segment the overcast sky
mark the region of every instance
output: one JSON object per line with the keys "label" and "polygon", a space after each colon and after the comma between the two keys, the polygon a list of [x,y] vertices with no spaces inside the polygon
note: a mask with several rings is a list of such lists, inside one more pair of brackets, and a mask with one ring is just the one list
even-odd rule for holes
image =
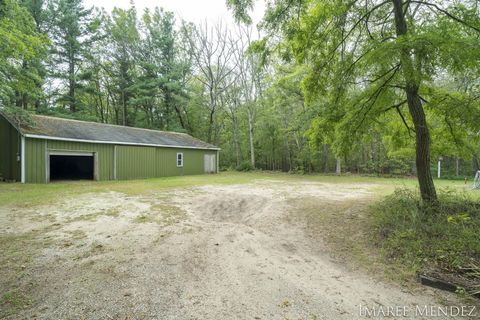
{"label": "overcast sky", "polygon": [[[163,7],[165,10],[173,12],[178,20],[182,19],[197,23],[207,21],[211,24],[221,20],[229,24],[234,23],[231,13],[227,8],[224,0],[133,0],[139,14],[146,8]],[[131,0],[84,0],[87,7],[88,6],[104,7],[109,13],[114,7],[129,8]],[[264,10],[264,1],[257,1],[255,9],[251,15],[254,23],[258,23],[262,18]]]}

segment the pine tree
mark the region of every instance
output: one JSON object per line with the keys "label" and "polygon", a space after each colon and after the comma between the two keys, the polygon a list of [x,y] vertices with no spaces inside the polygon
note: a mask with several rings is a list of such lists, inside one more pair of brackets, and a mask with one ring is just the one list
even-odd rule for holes
{"label": "pine tree", "polygon": [[82,62],[86,59],[89,54],[89,49],[93,42],[99,39],[98,29],[101,21],[93,14],[93,8],[85,9],[82,0],[52,0],[48,5],[49,14],[52,18],[52,27],[50,33],[50,37],[53,43],[52,50],[52,64],[50,70],[50,76],[57,79],[65,81],[66,91],[60,95],[57,102],[68,107],[72,113],[76,112],[79,108],[80,104],[76,96],[77,90],[81,87],[82,71]]}

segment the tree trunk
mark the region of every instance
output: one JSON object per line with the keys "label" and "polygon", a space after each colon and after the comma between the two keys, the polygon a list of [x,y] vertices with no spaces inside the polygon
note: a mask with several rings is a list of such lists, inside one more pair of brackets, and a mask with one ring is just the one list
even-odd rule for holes
{"label": "tree trunk", "polygon": [[292,156],[291,152],[290,147],[287,136],[285,136],[284,141],[285,146],[287,153],[287,160],[288,170],[285,170],[289,172],[292,170]]}
{"label": "tree trunk", "polygon": [[460,159],[457,157],[456,156],[455,169],[456,177],[460,176],[460,169],[459,171],[460,163],[459,165]]}
{"label": "tree trunk", "polygon": [[479,169],[480,171],[480,166],[478,157],[475,155],[473,155],[472,158],[472,163],[474,171],[477,172]]}
{"label": "tree trunk", "polygon": [[71,112],[74,113],[78,110],[76,110],[75,91],[75,84],[76,86],[75,79],[75,65],[73,61],[70,61],[69,66],[69,98],[70,102],[69,103],[69,107]]}
{"label": "tree trunk", "polygon": [[437,200],[436,192],[430,168],[430,137],[425,115],[418,92],[418,88],[407,86],[407,96],[409,111],[412,117],[416,133],[416,164],[418,180],[422,199],[428,202],[433,202]]}
{"label": "tree trunk", "polygon": [[209,124],[207,136],[207,141],[208,143],[212,143],[212,139],[214,122],[214,117],[216,109],[217,97],[215,96],[214,87],[214,82],[213,84],[211,80],[208,86],[209,88],[209,100],[210,98],[209,104],[210,108],[209,117]]}
{"label": "tree trunk", "polygon": [[276,140],[274,135],[272,135],[272,169],[275,170],[276,170],[276,154],[275,156],[276,151],[275,148]]}
{"label": "tree trunk", "polygon": [[189,129],[186,126],[185,122],[183,118],[181,110],[178,106],[178,105],[174,103],[174,108],[178,117],[180,124],[183,129]]}
{"label": "tree trunk", "polygon": [[324,173],[328,173],[328,152],[329,154],[328,145],[326,144],[323,145],[324,157]]}
{"label": "tree trunk", "polygon": [[[401,52],[401,65],[405,80],[405,92],[407,97],[408,109],[413,121],[416,135],[416,162],[417,174],[422,200],[429,202],[433,202],[437,201],[437,197],[432,175],[430,169],[430,136],[425,114],[420,97],[418,93],[420,81],[414,69],[410,50],[404,47]],[[404,14],[403,0],[392,0],[394,7],[396,31],[398,38],[407,34],[407,26]]]}
{"label": "tree trunk", "polygon": [[336,174],[339,175],[341,174],[341,160],[338,156],[336,159]]}
{"label": "tree trunk", "polygon": [[241,164],[242,160],[241,148],[239,135],[238,132],[238,126],[237,119],[236,115],[232,113],[232,122],[233,136],[233,140],[236,157],[236,166],[238,166]]}
{"label": "tree trunk", "polygon": [[122,99],[123,115],[122,123],[123,121],[123,126],[126,126],[127,122],[127,107],[125,95],[124,89],[122,89]]}
{"label": "tree trunk", "polygon": [[167,131],[170,130],[170,108],[171,100],[172,100],[169,93],[167,92],[165,95],[165,112],[166,124],[165,128]]}
{"label": "tree trunk", "polygon": [[211,109],[209,115],[209,123],[208,132],[207,141],[208,143],[212,143],[212,139],[214,122],[214,111],[215,110]]}
{"label": "tree trunk", "polygon": [[248,128],[249,136],[250,154],[251,166],[255,168],[255,159],[254,140],[254,136],[253,117],[251,112],[248,108],[247,110],[248,116]]}

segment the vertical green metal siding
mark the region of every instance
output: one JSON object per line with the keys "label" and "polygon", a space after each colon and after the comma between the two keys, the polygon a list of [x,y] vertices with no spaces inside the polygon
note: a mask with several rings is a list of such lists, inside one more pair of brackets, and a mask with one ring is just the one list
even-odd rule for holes
{"label": "vertical green metal siding", "polygon": [[93,152],[97,153],[98,161],[98,166],[99,180],[113,180],[113,160],[114,146],[107,144],[86,143],[65,141],[47,140],[47,146],[48,150],[63,151]]}
{"label": "vertical green metal siding", "polygon": [[20,163],[17,158],[17,156],[20,156],[20,135],[16,129],[2,116],[0,116],[0,174],[4,179],[20,181]]}
{"label": "vertical green metal siding", "polygon": [[[117,146],[117,163],[116,167],[117,173],[117,179],[136,179],[154,177],[159,177],[185,175],[204,174],[204,154],[216,154],[216,151],[190,149],[155,147],[125,146]],[[183,167],[177,167],[176,160],[177,153],[183,153],[184,164]]]}
{"label": "vertical green metal siding", "polygon": [[[189,154],[186,149],[164,148],[156,148],[156,168],[157,176],[160,177],[171,176],[184,175],[187,168],[185,159],[189,158]],[[177,153],[183,153],[183,159],[184,167],[177,167],[176,162],[176,157]],[[204,172],[196,172],[199,174]]]}
{"label": "vertical green metal siding", "polygon": [[[156,176],[159,177],[170,176],[187,175],[204,174],[204,154],[216,154],[216,151],[191,149],[171,148],[156,148]],[[177,167],[176,159],[177,153],[183,153],[183,167]]]}
{"label": "vertical green metal siding", "polygon": [[25,138],[25,178],[26,182],[31,183],[46,183],[46,178],[45,166],[46,158],[45,147],[46,143],[45,140],[31,139]]}
{"label": "vertical green metal siding", "polygon": [[117,160],[116,171],[117,169],[117,179],[121,180],[128,179],[137,179],[155,177],[155,148],[149,147],[117,146],[116,156]]}
{"label": "vertical green metal siding", "polygon": [[[203,174],[204,172],[204,154],[217,154],[217,151],[205,150],[156,147],[131,146],[75,142],[37,139],[27,138],[25,147],[26,155],[25,159],[26,175],[26,182],[31,183],[46,183],[46,151],[55,151],[95,152],[97,156],[99,180],[114,180],[114,169],[116,166],[116,178],[119,180],[148,178],[169,176]],[[184,167],[177,167],[176,162],[176,157],[177,153],[184,153]]]}
{"label": "vertical green metal siding", "polygon": [[46,149],[49,151],[66,151],[89,152],[93,152],[97,153],[98,161],[98,166],[99,180],[113,180],[113,145],[85,143],[37,139],[26,138],[25,154],[26,183],[46,183]]}
{"label": "vertical green metal siding", "polygon": [[11,167],[10,154],[12,153],[11,148],[10,130],[9,129],[11,125],[2,117],[0,115],[0,176],[5,179],[10,179],[10,165]]}

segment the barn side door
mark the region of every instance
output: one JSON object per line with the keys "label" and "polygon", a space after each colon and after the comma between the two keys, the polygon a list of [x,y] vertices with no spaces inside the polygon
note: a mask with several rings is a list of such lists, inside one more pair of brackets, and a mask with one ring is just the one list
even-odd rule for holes
{"label": "barn side door", "polygon": [[208,173],[209,171],[209,156],[210,155],[206,154],[204,156],[204,173]]}
{"label": "barn side door", "polygon": [[216,159],[215,155],[205,154],[204,157],[204,172],[207,173],[215,173],[216,171]]}

